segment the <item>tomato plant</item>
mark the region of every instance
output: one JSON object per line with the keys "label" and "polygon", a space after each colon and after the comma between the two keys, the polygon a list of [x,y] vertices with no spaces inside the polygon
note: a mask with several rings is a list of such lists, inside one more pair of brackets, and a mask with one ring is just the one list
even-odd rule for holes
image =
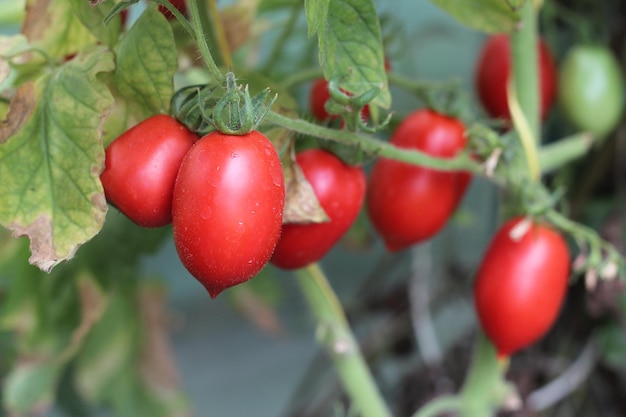
{"label": "tomato plant", "polygon": [[[474,286],[475,305],[482,328],[495,345],[500,356],[507,356],[535,342],[549,330],[555,321],[563,303],[567,288],[570,270],[570,260],[568,246],[560,234],[546,225],[535,222],[524,224],[528,220],[518,217],[506,222],[498,231],[491,242],[478,269]],[[515,234],[522,233],[521,237]]]}
{"label": "tomato plant", "polygon": [[560,66],[559,79],[559,101],[566,115],[576,127],[599,136],[604,136],[614,129],[623,114],[624,106],[624,84],[622,70],[612,52],[604,46],[576,45],[568,51]]}
{"label": "tomato plant", "polygon": [[[510,114],[507,99],[506,87],[511,73],[511,60],[510,41],[508,35],[494,35],[487,39],[477,60],[475,71],[475,86],[479,99],[487,113],[492,117],[510,120]],[[547,116],[556,97],[557,91],[557,69],[551,52],[544,41],[540,39],[537,46],[538,58],[538,72],[540,83],[540,112],[542,119]]]}
{"label": "tomato plant", "polygon": [[155,115],[141,122],[119,136],[107,147],[105,157],[105,168],[100,176],[107,200],[137,224],[146,227],[160,227],[171,223],[172,198],[175,181],[181,162],[198,137],[175,119],[166,115]]}
{"label": "tomato plant", "polygon": [[358,216],[364,199],[366,186],[365,175],[361,167],[347,165],[337,157],[327,151],[319,149],[310,149],[297,153],[296,162],[302,170],[306,180],[310,183],[321,206],[328,216],[328,221],[320,223],[298,224],[284,224],[282,228],[281,237],[271,260],[273,264],[281,268],[290,269],[300,268],[321,259],[336,243],[346,232]]}
{"label": "tomato plant", "polygon": [[[463,172],[444,172],[387,159],[381,157],[374,165],[368,184],[366,203],[368,214],[375,228],[382,236],[388,249],[395,251],[428,239],[441,230],[457,207],[470,181],[470,174]],[[465,127],[461,121],[429,110],[418,110],[408,115],[401,123],[391,137],[391,143],[401,148],[416,149],[431,155],[446,158],[453,157],[463,150],[466,144]]]}
{"label": "tomato plant", "polygon": [[257,131],[242,135],[227,135],[216,131],[203,136],[185,156],[175,183],[172,216],[174,242],[181,261],[190,273],[203,284],[211,296],[215,297],[225,289],[250,279],[260,271],[270,259],[280,235],[285,196],[284,179],[280,159],[273,145],[264,135]]}

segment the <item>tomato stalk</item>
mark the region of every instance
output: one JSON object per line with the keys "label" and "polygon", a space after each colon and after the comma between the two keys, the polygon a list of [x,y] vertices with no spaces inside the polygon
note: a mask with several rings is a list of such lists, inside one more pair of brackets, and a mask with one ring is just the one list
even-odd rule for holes
{"label": "tomato stalk", "polygon": [[[537,29],[536,9],[532,2],[526,2],[520,11],[521,21],[520,29],[510,35],[511,43],[513,86],[521,113],[518,118],[513,120],[523,143],[531,178],[538,181],[540,170],[536,150],[540,135],[540,119],[539,82],[537,44],[538,40]],[[520,121],[522,129],[519,129]]]}
{"label": "tomato stalk", "polygon": [[579,133],[559,140],[553,143],[542,146],[539,150],[538,156],[539,160],[539,165],[542,169],[542,173],[547,173],[553,171],[578,158],[586,154],[593,143],[593,137],[588,133]]}
{"label": "tomato stalk", "polygon": [[211,33],[210,26],[207,21],[207,13],[200,13],[198,4],[202,4],[203,7],[205,7],[203,0],[188,0],[188,7],[191,17],[192,25],[199,50],[202,57],[212,77],[217,83],[222,84],[225,80],[225,76],[219,69],[211,53],[205,34]]}
{"label": "tomato stalk", "polygon": [[349,324],[340,302],[332,289],[319,265],[315,263],[296,271],[300,287],[318,324],[318,338],[327,348],[334,363],[344,388],[358,410],[360,415],[364,417],[391,417],[391,414],[360,351],[358,344],[350,329]]}
{"label": "tomato stalk", "polygon": [[483,170],[482,166],[465,153],[449,159],[434,157],[413,149],[403,149],[369,135],[328,128],[300,119],[289,118],[270,110],[265,118],[265,121],[288,129],[295,132],[337,142],[356,145],[364,152],[379,156],[397,160],[424,167],[445,171],[468,171],[480,174]]}

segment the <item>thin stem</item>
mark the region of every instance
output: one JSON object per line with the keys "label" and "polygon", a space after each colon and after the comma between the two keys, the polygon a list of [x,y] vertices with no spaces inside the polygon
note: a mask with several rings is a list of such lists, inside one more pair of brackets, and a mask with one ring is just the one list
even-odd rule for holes
{"label": "thin stem", "polygon": [[542,173],[549,173],[570,162],[585,155],[588,151],[593,143],[593,137],[587,133],[580,133],[578,134],[564,138],[550,144],[543,146],[539,149],[539,164],[542,168]]}
{"label": "thin stem", "polygon": [[[232,70],[233,66],[233,62],[228,41],[223,23],[215,0],[206,0],[206,2],[201,2],[205,5],[208,5],[208,10],[211,17],[212,28],[220,55],[226,67]],[[206,25],[204,29],[208,29]]]}
{"label": "thin stem", "polygon": [[361,416],[366,417],[391,417],[391,414],[360,351],[359,347],[351,331],[341,304],[328,282],[323,272],[317,264],[313,264],[296,272],[301,289],[318,324],[318,335],[321,343],[325,345],[333,360],[343,386]]}
{"label": "thin stem", "polygon": [[218,83],[222,84],[226,78],[221,72],[217,66],[215,60],[211,54],[209,46],[205,37],[205,26],[210,31],[207,24],[202,20],[206,18],[206,13],[203,14],[205,17],[200,14],[198,7],[198,3],[203,4],[203,0],[192,0],[188,2],[189,10],[192,20],[192,24],[196,37],[199,50],[204,61],[211,75]]}
{"label": "thin stem", "polygon": [[334,141],[358,146],[362,151],[379,156],[439,170],[449,171],[462,170],[482,174],[482,167],[467,154],[461,154],[454,158],[449,159],[434,157],[413,149],[403,149],[370,136],[352,132],[327,128],[301,119],[290,118],[274,112],[269,112],[264,121],[289,129],[294,132]]}

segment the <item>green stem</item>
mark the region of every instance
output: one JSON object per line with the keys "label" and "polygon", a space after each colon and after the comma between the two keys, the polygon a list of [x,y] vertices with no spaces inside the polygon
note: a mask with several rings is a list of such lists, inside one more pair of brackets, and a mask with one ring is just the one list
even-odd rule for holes
{"label": "green stem", "polygon": [[296,272],[300,287],[318,324],[318,333],[320,341],[325,345],[331,356],[344,388],[362,417],[391,417],[391,414],[360,351],[359,347],[351,331],[341,304],[328,282],[322,270],[315,263]]}
{"label": "green stem", "polygon": [[538,69],[538,42],[536,14],[535,6],[533,1],[527,1],[522,7],[520,11],[521,20],[520,29],[510,34],[512,69],[513,77],[511,85],[507,86],[508,93],[509,107],[513,121],[522,143],[528,167],[528,176],[534,181],[541,181],[541,169],[539,162],[537,148],[540,141],[540,75]]}
{"label": "green stem", "polygon": [[206,9],[204,9],[205,13],[199,13],[198,3],[202,5],[202,7],[207,7],[203,0],[193,0],[188,2],[188,6],[196,39],[200,53],[211,75],[216,82],[221,84],[225,81],[225,77],[219,69],[211,53],[206,37],[211,31],[208,20],[208,13],[206,13]]}
{"label": "green stem", "polygon": [[587,153],[593,143],[593,137],[587,133],[580,133],[575,135],[561,139],[556,142],[543,146],[539,150],[539,163],[542,168],[542,173],[548,173],[555,170],[564,165],[576,159],[581,157]]}
{"label": "green stem", "polygon": [[454,158],[449,159],[434,157],[416,150],[400,148],[370,136],[352,132],[327,128],[301,119],[290,118],[271,111],[266,116],[265,121],[288,129],[297,133],[357,146],[363,151],[367,153],[433,169],[447,171],[462,170],[482,174],[482,167],[467,154],[461,154]]}
{"label": "green stem", "polygon": [[521,9],[520,13],[522,20],[520,30],[511,33],[511,54],[514,86],[520,106],[530,128],[533,138],[538,142],[540,137],[540,103],[539,96],[540,86],[538,68],[538,41],[536,15],[533,1],[527,1]]}

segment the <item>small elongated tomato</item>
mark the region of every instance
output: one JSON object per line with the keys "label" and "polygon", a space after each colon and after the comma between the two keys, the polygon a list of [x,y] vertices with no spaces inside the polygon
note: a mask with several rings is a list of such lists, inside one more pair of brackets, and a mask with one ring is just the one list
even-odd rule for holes
{"label": "small elongated tomato", "polygon": [[[517,216],[505,223],[498,231],[489,245],[478,270],[474,286],[475,305],[480,323],[485,333],[494,344],[500,357],[506,357],[535,342],[545,335],[557,318],[566,293],[570,269],[570,260],[567,244],[559,233],[547,226],[539,223],[521,224],[527,220]],[[526,226],[528,230],[523,231],[521,237],[512,235],[516,228]]]}
{"label": "small elongated tomato", "polygon": [[281,229],[285,195],[284,177],[279,156],[271,142],[258,131],[239,136],[223,134],[216,131],[203,136],[185,156],[176,179],[172,212],[173,238],[180,260],[189,272],[204,285],[211,297],[215,297],[225,289],[248,280],[257,274],[269,260],[277,243]]}
{"label": "small elongated tomato", "polygon": [[[507,100],[507,83],[512,72],[510,43],[508,35],[495,35],[488,38],[478,58],[475,73],[475,84],[478,97],[484,108],[491,117],[509,120],[511,118]],[[540,39],[538,45],[538,59],[540,82],[540,114],[542,119],[546,117],[556,97],[557,89],[557,69],[553,56],[544,41]]]}
{"label": "small elongated tomato", "polygon": [[[368,184],[366,205],[369,217],[374,227],[380,234],[389,250],[394,251],[402,249],[430,238],[443,228],[463,197],[471,178],[468,172],[449,172],[439,171],[381,157],[374,165]],[[431,110],[418,110],[407,116],[400,124],[392,136],[391,143],[402,148],[416,149],[430,155],[445,158],[452,158],[466,146],[465,127],[459,120],[439,114]]]}
{"label": "small elongated tomato", "polygon": [[322,223],[296,224],[284,224],[279,242],[271,259],[272,264],[285,269],[294,269],[302,267],[319,260],[332,248],[347,231],[356,219],[361,209],[365,194],[366,180],[363,168],[347,165],[332,153],[319,149],[310,149],[299,153],[296,157],[296,161],[302,170],[305,177],[312,187],[321,206],[327,214],[329,221]]}
{"label": "small elongated tomato", "polygon": [[161,227],[170,223],[174,185],[179,168],[185,155],[199,137],[190,131],[173,117],[166,115],[155,115],[134,126],[115,139],[105,150],[105,168],[100,177],[107,200],[138,225],[146,227]]}
{"label": "small elongated tomato", "polygon": [[569,50],[561,64],[559,75],[559,100],[564,112],[572,123],[577,127],[598,136],[604,136],[614,129],[623,115],[624,107],[624,77],[618,61],[610,50],[603,46],[579,45]]}

